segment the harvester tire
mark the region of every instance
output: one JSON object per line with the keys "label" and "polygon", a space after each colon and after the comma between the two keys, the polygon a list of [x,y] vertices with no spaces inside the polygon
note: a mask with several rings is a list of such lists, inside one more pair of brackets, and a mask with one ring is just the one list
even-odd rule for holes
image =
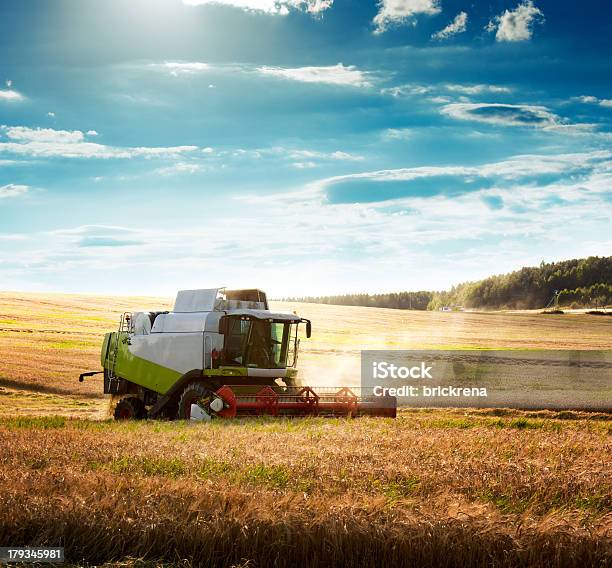
{"label": "harvester tire", "polygon": [[195,403],[199,400],[208,396],[212,395],[212,391],[203,384],[201,383],[190,383],[183,392],[179,400],[178,409],[178,419],[189,420],[191,415],[191,405]]}
{"label": "harvester tire", "polygon": [[114,416],[115,420],[129,420],[142,419],[146,417],[146,410],[143,402],[139,399],[135,397],[127,397],[120,400],[117,404],[114,411]]}

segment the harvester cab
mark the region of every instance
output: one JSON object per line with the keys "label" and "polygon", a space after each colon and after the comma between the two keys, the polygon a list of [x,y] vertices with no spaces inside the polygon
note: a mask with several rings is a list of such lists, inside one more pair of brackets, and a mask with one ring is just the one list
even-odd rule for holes
{"label": "harvester cab", "polygon": [[215,288],[178,291],[173,311],[142,311],[123,314],[117,331],[105,334],[100,360],[104,371],[83,373],[80,380],[97,373],[104,373],[104,394],[124,395],[115,407],[114,416],[118,419],[155,417],[187,419],[222,417],[228,418],[240,415],[330,414],[354,416],[361,413],[395,416],[395,399],[381,396],[379,401],[362,400],[349,389],[314,389],[298,385],[297,366],[302,323],[306,338],[311,336],[311,322],[295,314],[270,311],[265,293],[257,289],[231,290]]}

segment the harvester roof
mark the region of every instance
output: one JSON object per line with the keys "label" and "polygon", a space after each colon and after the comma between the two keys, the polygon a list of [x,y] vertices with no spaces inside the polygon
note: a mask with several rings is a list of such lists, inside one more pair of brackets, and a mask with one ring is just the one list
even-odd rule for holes
{"label": "harvester roof", "polygon": [[237,309],[235,310],[230,310],[226,313],[229,315],[247,316],[263,320],[283,321],[292,322],[299,322],[303,320],[297,315],[289,313],[273,312],[266,310],[244,309]]}

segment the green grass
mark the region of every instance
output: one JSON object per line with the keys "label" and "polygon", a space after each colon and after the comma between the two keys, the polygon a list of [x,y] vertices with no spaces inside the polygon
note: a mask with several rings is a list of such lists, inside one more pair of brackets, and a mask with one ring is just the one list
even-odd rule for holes
{"label": "green grass", "polygon": [[154,457],[143,456],[139,457],[124,456],[113,460],[108,464],[108,468],[114,473],[121,474],[128,474],[137,473],[146,476],[161,476],[175,478],[184,475],[187,470],[185,463],[178,458]]}
{"label": "green grass", "polygon": [[370,479],[370,490],[377,494],[383,494],[391,503],[407,497],[413,496],[419,492],[421,485],[421,479],[417,476],[411,476],[398,480],[385,483],[378,479]]}
{"label": "green grass", "polygon": [[199,463],[198,474],[199,476],[207,479],[222,476],[229,476],[232,472],[234,468],[232,466],[229,462],[219,460],[212,458],[206,457]]}
{"label": "green grass", "polygon": [[433,419],[427,422],[427,426],[433,428],[455,428],[464,429],[471,428],[475,427],[479,425],[479,421],[473,419],[467,418],[442,418],[440,419]]}
{"label": "green grass", "polygon": [[255,484],[277,489],[283,489],[287,488],[292,478],[291,472],[286,466],[280,465],[268,465],[261,463],[246,470],[242,476],[245,481]]}
{"label": "green grass", "polygon": [[20,416],[21,417],[7,418],[2,420],[2,424],[9,429],[23,428],[34,429],[51,429],[64,428],[67,422],[66,418],[59,416],[24,417]]}
{"label": "green grass", "polygon": [[60,340],[62,341],[45,342],[44,346],[48,348],[57,349],[77,349],[84,350],[99,346],[99,342],[95,342],[78,340]]}

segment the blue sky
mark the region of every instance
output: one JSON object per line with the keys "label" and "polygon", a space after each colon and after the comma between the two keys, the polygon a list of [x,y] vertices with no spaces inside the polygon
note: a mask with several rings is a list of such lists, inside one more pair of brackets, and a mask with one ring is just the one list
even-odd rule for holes
{"label": "blue sky", "polygon": [[447,288],[451,285],[545,261],[610,253],[612,242],[612,7],[603,2],[412,0],[4,0],[0,5],[0,289],[129,294],[172,294],[181,287],[260,286],[274,296]]}

